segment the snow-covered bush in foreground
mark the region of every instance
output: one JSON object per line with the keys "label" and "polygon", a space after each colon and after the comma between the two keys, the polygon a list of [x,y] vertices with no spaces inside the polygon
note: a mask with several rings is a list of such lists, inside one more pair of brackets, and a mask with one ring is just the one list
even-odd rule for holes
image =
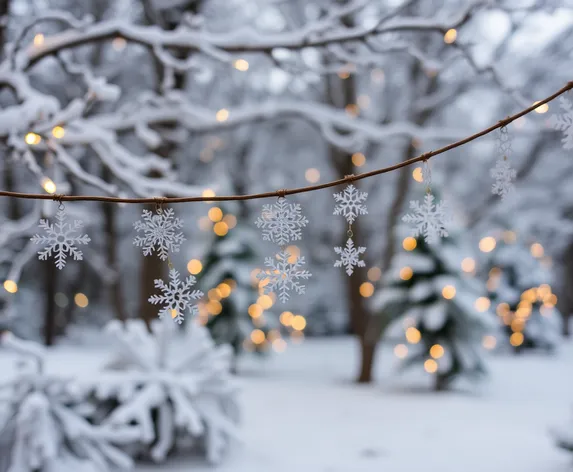
{"label": "snow-covered bush in foreground", "polygon": [[43,374],[43,364],[45,353],[42,347],[32,342],[19,340],[10,334],[5,334],[2,339],[3,346],[31,359],[36,368],[30,369],[30,362],[21,362],[16,377],[0,387],[0,472],[101,472],[123,470],[131,468],[133,464],[129,456],[112,444],[126,444],[134,441],[136,430],[127,424],[114,427],[109,425],[95,426],[91,424],[74,410],[76,403],[69,393],[69,379]]}
{"label": "snow-covered bush in foreground", "polygon": [[120,427],[135,424],[138,432],[137,445],[133,453],[140,457],[148,457],[157,462],[162,461],[177,448],[189,447],[204,450],[209,462],[218,462],[237,436],[237,424],[239,420],[238,390],[229,372],[232,359],[232,350],[228,345],[215,346],[206,328],[195,323],[188,323],[184,335],[184,352],[169,352],[178,339],[173,322],[169,318],[166,323],[159,322],[152,325],[152,334],[147,331],[144,323],[139,320],[129,321],[124,325],[119,322],[111,322],[106,329],[114,334],[118,344],[112,360],[105,371],[92,378],[79,379],[79,387],[84,394],[90,395],[99,406],[107,408],[106,415],[100,424],[107,427]]}

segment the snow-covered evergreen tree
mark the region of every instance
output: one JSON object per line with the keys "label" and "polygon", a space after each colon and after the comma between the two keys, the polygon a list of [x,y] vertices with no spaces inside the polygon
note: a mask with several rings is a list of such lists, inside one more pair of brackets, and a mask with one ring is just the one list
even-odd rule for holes
{"label": "snow-covered evergreen tree", "polygon": [[[229,373],[232,356],[232,349],[227,345],[215,346],[206,328],[195,323],[187,322],[185,333],[175,333],[175,324],[166,316],[163,321],[152,322],[152,333],[148,332],[142,320],[131,320],[124,324],[114,321],[108,325],[108,330],[115,335],[118,342],[117,349],[106,370],[94,379],[90,377],[79,379],[77,388],[85,395],[89,393],[104,415],[92,417],[104,427],[120,427],[134,424],[137,429],[137,439],[131,453],[138,457],[148,457],[157,462],[162,461],[177,448],[190,448],[205,451],[207,458],[210,462],[218,462],[236,437],[239,418],[239,406],[237,400],[237,388]],[[178,344],[182,337],[184,342]]]}
{"label": "snow-covered evergreen tree", "polygon": [[475,279],[464,276],[459,266],[465,256],[451,237],[439,244],[432,246],[425,243],[423,238],[405,238],[404,243],[405,251],[398,254],[386,276],[387,287],[373,300],[373,309],[391,324],[384,335],[401,340],[395,349],[396,356],[403,358],[402,367],[406,368],[415,365],[423,365],[425,370],[435,376],[435,390],[447,389],[459,377],[475,379],[485,373],[485,362],[482,355],[482,338],[490,329],[492,315],[488,313],[487,302],[478,301],[485,290]]}
{"label": "snow-covered evergreen tree", "polygon": [[488,254],[486,265],[487,287],[502,325],[502,330],[506,335],[506,345],[510,345],[516,352],[532,348],[538,348],[550,351],[557,346],[561,330],[561,316],[555,307],[558,298],[552,293],[550,285],[552,278],[551,274],[532,253],[540,255],[543,249],[537,242],[528,248],[522,241],[514,240],[514,233],[508,232],[507,241],[498,241],[494,250]]}

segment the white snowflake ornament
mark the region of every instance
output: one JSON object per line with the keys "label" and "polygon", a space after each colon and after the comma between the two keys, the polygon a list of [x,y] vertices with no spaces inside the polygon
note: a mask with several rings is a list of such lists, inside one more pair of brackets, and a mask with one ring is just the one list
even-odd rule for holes
{"label": "white snowflake ornament", "polygon": [[345,247],[335,247],[334,250],[340,256],[339,260],[335,261],[334,267],[345,267],[347,275],[350,276],[354,271],[354,267],[365,267],[365,262],[358,257],[366,251],[366,247],[355,247],[351,238],[348,238]]}
{"label": "white snowflake ornament", "polygon": [[447,212],[447,205],[443,200],[434,205],[435,197],[430,193],[426,193],[422,204],[418,201],[410,201],[410,208],[413,212],[402,217],[403,222],[412,224],[416,227],[413,233],[414,238],[422,235],[428,244],[433,244],[438,242],[441,237],[447,237],[448,233],[446,228],[450,221],[450,218]]}
{"label": "white snowflake ornament", "polygon": [[305,257],[298,257],[294,263],[289,262],[290,254],[285,251],[280,251],[275,258],[271,257],[265,257],[265,266],[269,268],[260,272],[257,276],[257,279],[264,281],[268,280],[268,282],[263,288],[265,294],[275,292],[282,303],[286,303],[290,297],[290,291],[293,290],[298,294],[304,294],[306,289],[305,285],[301,284],[299,280],[306,280],[310,278],[312,274],[308,271],[300,268],[305,264]]}
{"label": "white snowflake ornament", "polygon": [[492,185],[492,193],[495,194],[500,195],[503,201],[514,189],[514,181],[517,176],[516,170],[512,168],[507,158],[503,157],[497,160],[495,167],[490,170],[490,174],[494,181]]}
{"label": "white snowflake ornament", "polygon": [[562,139],[563,147],[565,150],[573,149],[573,102],[564,97],[560,97],[560,107],[564,110],[564,114],[558,115],[554,114],[549,120],[549,125],[555,129],[564,132],[564,135]]}
{"label": "white snowflake ornament", "polygon": [[334,215],[343,215],[349,224],[352,224],[356,219],[358,215],[364,215],[368,214],[366,205],[364,203],[368,195],[367,192],[360,192],[354,185],[350,184],[341,192],[333,195],[337,203],[334,210]]}
{"label": "white snowflake ornament", "polygon": [[44,249],[38,252],[40,260],[46,260],[51,256],[55,256],[55,264],[57,268],[61,270],[65,267],[67,255],[72,256],[75,261],[83,260],[83,252],[76,247],[82,244],[87,245],[90,240],[88,235],[78,233],[83,227],[83,222],[80,220],[76,220],[71,224],[66,222],[67,216],[63,208],[59,208],[55,216],[56,222],[51,224],[48,219],[41,219],[39,225],[47,234],[43,235],[36,234],[30,239],[33,243],[47,245]]}
{"label": "white snowflake ornament", "polygon": [[169,284],[167,284],[161,279],[154,280],[155,288],[161,289],[162,295],[153,295],[147,300],[154,305],[164,305],[158,315],[161,320],[166,315],[173,318],[178,324],[182,324],[186,310],[190,309],[192,315],[197,313],[197,306],[190,304],[194,300],[199,300],[204,294],[199,290],[191,290],[196,282],[195,276],[189,276],[182,282],[178,271],[174,269],[170,269],[169,274]]}
{"label": "white snowflake ornament", "polygon": [[283,198],[279,198],[277,202],[271,205],[267,204],[263,205],[261,216],[255,221],[256,226],[262,230],[263,240],[270,241],[282,246],[294,241],[302,240],[302,228],[308,224],[308,220],[302,213],[300,204],[290,204]]}
{"label": "white snowflake ornament", "polygon": [[183,221],[179,218],[174,218],[174,211],[171,207],[166,209],[159,209],[155,215],[149,210],[143,210],[141,219],[134,223],[134,227],[137,232],[143,231],[143,236],[136,236],[133,242],[135,246],[142,247],[144,256],[150,256],[155,250],[162,261],[166,260],[171,252],[179,252],[181,243],[185,240],[182,232],[176,232],[183,227]]}

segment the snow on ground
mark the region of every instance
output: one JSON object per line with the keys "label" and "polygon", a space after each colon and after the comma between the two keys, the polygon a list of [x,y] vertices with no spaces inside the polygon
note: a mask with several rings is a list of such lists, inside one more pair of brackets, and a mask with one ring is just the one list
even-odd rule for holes
{"label": "snow on ground", "polygon": [[[405,376],[395,375],[390,349],[381,349],[377,371],[377,384],[369,386],[358,386],[349,382],[357,365],[356,346],[350,338],[324,338],[290,346],[285,353],[271,356],[268,360],[245,359],[241,365],[240,381],[243,387],[245,445],[237,448],[225,462],[215,469],[198,460],[176,459],[163,466],[140,464],[136,471],[197,472],[216,471],[227,472],[416,472],[423,470],[446,472],[564,472],[573,470],[572,458],[554,446],[549,429],[570,419],[573,405],[573,343],[565,344],[556,356],[536,354],[492,356],[490,380],[479,388],[445,393],[435,393],[426,389],[427,376],[423,373]],[[61,347],[52,354],[47,368],[67,364],[66,371],[85,371],[101,362],[101,356],[93,356],[99,350]]]}

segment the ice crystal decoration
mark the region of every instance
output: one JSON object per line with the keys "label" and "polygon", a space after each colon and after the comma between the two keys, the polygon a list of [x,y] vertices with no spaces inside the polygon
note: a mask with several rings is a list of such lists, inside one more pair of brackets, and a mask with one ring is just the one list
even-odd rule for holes
{"label": "ice crystal decoration", "polygon": [[358,215],[364,215],[368,213],[364,203],[368,195],[367,192],[360,192],[354,185],[350,184],[341,192],[333,195],[337,203],[334,210],[334,215],[343,215],[349,224],[352,224],[356,219]]}
{"label": "ice crystal decoration", "polygon": [[40,260],[46,260],[51,256],[55,256],[55,264],[57,268],[61,270],[65,267],[66,263],[67,253],[75,260],[83,260],[83,253],[75,246],[83,244],[86,245],[90,240],[89,236],[78,232],[83,228],[83,222],[80,220],[76,220],[71,224],[66,222],[67,216],[64,209],[59,209],[55,215],[56,223],[51,223],[46,219],[41,219],[39,225],[46,233],[45,235],[35,234],[31,239],[32,243],[47,245],[44,249],[38,252]]}
{"label": "ice crystal decoration", "polygon": [[507,158],[502,157],[497,160],[495,167],[490,170],[491,177],[496,181],[492,185],[492,193],[495,194],[500,195],[502,200],[506,198],[508,194],[514,190],[514,181],[517,175],[516,170],[512,168]]}
{"label": "ice crystal decoration", "polygon": [[183,221],[179,218],[174,218],[174,209],[168,208],[163,210],[159,210],[155,216],[150,210],[143,210],[141,219],[134,223],[134,227],[137,232],[143,231],[143,236],[136,236],[133,242],[135,246],[142,247],[144,256],[148,256],[152,254],[155,249],[161,260],[165,260],[169,257],[169,252],[179,252],[180,245],[185,239],[182,232],[175,232],[183,227]]}
{"label": "ice crystal decoration", "polygon": [[195,276],[189,276],[182,282],[178,271],[174,269],[170,269],[169,274],[170,281],[168,285],[161,279],[154,279],[155,287],[161,290],[162,295],[152,295],[148,300],[151,304],[156,305],[158,304],[165,305],[159,312],[159,318],[166,316],[171,316],[175,322],[182,324],[184,319],[185,311],[189,308],[192,314],[196,314],[197,310],[197,306],[190,304],[194,300],[199,300],[204,294],[199,290],[191,290],[196,281]]}
{"label": "ice crystal decoration", "polygon": [[302,228],[308,224],[308,220],[302,213],[300,204],[290,204],[284,198],[280,198],[277,202],[271,205],[267,204],[263,205],[261,216],[255,221],[256,226],[262,230],[263,240],[267,240],[282,246],[291,242],[302,239]]}
{"label": "ice crystal decoration", "polygon": [[285,251],[280,251],[275,258],[271,257],[265,257],[265,266],[269,268],[260,272],[256,278],[262,281],[268,281],[263,287],[264,293],[267,294],[272,292],[276,293],[279,299],[282,303],[286,303],[290,297],[290,291],[293,290],[298,294],[304,294],[306,289],[305,285],[301,284],[299,280],[306,280],[310,278],[312,274],[308,271],[300,268],[306,263],[304,257],[298,257],[293,263],[289,262],[290,254]]}
{"label": "ice crystal decoration", "polygon": [[550,126],[557,130],[564,132],[564,137],[562,138],[563,148],[566,149],[573,149],[573,102],[564,97],[560,97],[560,105],[564,112],[562,115],[553,115],[549,121]]}
{"label": "ice crystal decoration", "polygon": [[354,271],[354,267],[365,267],[365,262],[359,259],[359,256],[366,251],[366,247],[355,247],[351,238],[348,238],[345,247],[335,247],[334,250],[340,256],[339,260],[335,261],[334,267],[345,267],[347,275],[351,276]]}
{"label": "ice crystal decoration", "polygon": [[402,217],[403,222],[412,224],[416,227],[413,236],[416,237],[422,235],[428,244],[433,244],[438,242],[441,237],[447,237],[448,233],[446,227],[450,220],[447,210],[447,206],[445,202],[441,201],[436,204],[434,203],[435,197],[430,193],[426,193],[422,204],[418,201],[410,201],[410,208],[412,212]]}

